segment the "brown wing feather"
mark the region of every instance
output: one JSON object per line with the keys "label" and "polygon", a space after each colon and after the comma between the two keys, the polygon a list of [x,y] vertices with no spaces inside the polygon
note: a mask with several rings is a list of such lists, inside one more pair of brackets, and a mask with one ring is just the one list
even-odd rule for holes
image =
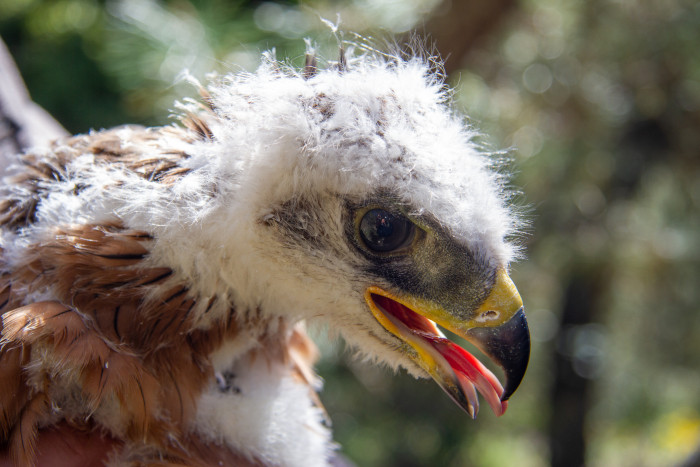
{"label": "brown wing feather", "polygon": [[8,440],[12,429],[17,422],[19,416],[24,407],[28,403],[29,397],[29,393],[26,387],[26,381],[22,370],[24,365],[28,363],[28,353],[18,347],[0,349],[0,445],[4,441]]}
{"label": "brown wing feather", "polygon": [[36,452],[36,441],[39,424],[43,418],[47,416],[50,410],[48,398],[45,393],[37,393],[24,408],[19,418],[18,422],[14,427],[10,436],[10,455],[14,463],[18,467],[32,467]]}
{"label": "brown wing feather", "polygon": [[[182,348],[165,350],[157,353],[157,358],[146,359],[123,348],[118,348],[103,338],[79,313],[57,302],[39,302],[3,314],[3,346],[0,356],[3,379],[0,394],[3,409],[2,426],[3,439],[9,440],[13,458],[23,466],[33,458],[36,427],[49,412],[42,398],[53,392],[53,385],[61,382],[57,375],[76,372],[87,411],[96,410],[104,401],[117,400],[120,404],[121,415],[126,421],[126,439],[168,446],[168,437],[181,433],[181,427],[193,413],[195,400],[211,370],[202,366],[203,356],[198,359]],[[26,356],[33,347],[42,348],[42,353],[50,355],[50,363],[44,362],[40,374],[32,374],[32,379],[41,382],[40,392],[30,398],[18,399],[16,394],[31,394],[32,389],[28,387],[24,376],[27,366]]]}
{"label": "brown wing feather", "polygon": [[[224,342],[242,332],[234,310],[207,329],[195,327],[194,309],[207,313],[213,306],[222,307],[221,297],[194,297],[185,281],[178,280],[172,270],[149,263],[149,252],[154,240],[147,232],[131,230],[118,222],[101,225],[56,226],[50,237],[27,248],[32,253],[21,266],[10,268],[5,262],[0,248],[0,311],[2,318],[0,349],[0,446],[8,446],[17,465],[31,465],[38,428],[50,415],[49,397],[70,374],[86,404],[86,414],[65,414],[68,425],[85,427],[85,417],[105,404],[118,404],[125,423],[126,441],[156,445],[165,465],[205,465],[222,459],[235,460],[237,465],[256,465],[222,448],[213,449],[183,433],[194,413],[197,398],[214,375],[208,356]],[[54,146],[52,156],[24,155],[25,171],[12,181],[17,189],[0,202],[0,228],[16,230],[32,224],[47,183],[65,179],[67,164],[81,153],[93,153],[97,164],[116,164],[154,183],[173,184],[189,170],[180,164],[188,154],[160,146],[163,132],[185,139],[212,139],[212,133],[204,118],[191,118],[183,123],[191,130],[170,127],[153,130],[132,128],[129,145],[124,143],[118,129],[87,136],[75,137]],[[265,357],[288,362],[301,381],[315,387],[312,365],[316,358],[315,348],[300,328],[286,333],[282,323],[262,337]],[[28,303],[26,297],[52,291],[52,301]],[[269,323],[252,313],[248,325],[267,329]],[[154,458],[155,464],[135,460],[133,465],[162,465]]]}
{"label": "brown wing feather", "polygon": [[[121,403],[122,410],[127,414],[129,435],[137,439],[145,437],[149,426],[155,418],[155,410],[160,387],[156,378],[143,364],[140,358],[127,352],[117,352],[115,348],[103,339],[95,329],[74,310],[58,302],[38,302],[3,314],[3,354],[7,348],[16,351],[21,349],[28,353],[33,347],[41,348],[44,353],[50,355],[49,362],[45,361],[40,374],[32,374],[32,379],[41,382],[40,394],[51,393],[57,375],[74,372],[78,374],[84,398],[90,410],[95,410],[105,398],[116,397]],[[15,450],[19,446],[15,438],[19,432],[22,436],[22,446],[32,446],[30,439],[37,431],[29,431],[25,418],[35,413],[37,419],[42,413],[33,407],[39,407],[33,397],[17,422],[26,426],[17,433],[17,425],[10,436]],[[32,451],[28,450],[27,457],[32,458]]]}
{"label": "brown wing feather", "polygon": [[[171,438],[179,435],[194,414],[196,399],[214,374],[207,356],[225,341],[238,333],[233,312],[222,322],[208,330],[194,329],[191,311],[196,303],[185,284],[173,280],[172,271],[164,267],[143,267],[152,239],[148,234],[113,225],[77,226],[55,230],[50,240],[33,246],[34,256],[23,266],[0,277],[0,297],[10,305],[23,301],[20,295],[51,288],[58,300],[31,304],[4,311],[0,360],[3,379],[0,389],[2,440],[10,439],[14,446],[19,446],[14,438],[18,423],[35,412],[19,412],[32,401],[13,400],[13,394],[27,392],[26,370],[31,349],[41,347],[43,354],[50,355],[50,362],[44,362],[42,369],[46,377],[33,375],[33,380],[44,381],[43,393],[51,394],[53,376],[63,372],[76,373],[88,411],[93,411],[106,401],[117,400],[126,421],[127,439],[163,446],[164,452],[184,455]],[[25,428],[22,432],[27,446],[32,446],[30,439],[34,432]],[[216,302],[216,296],[207,299],[208,308]],[[27,450],[21,459],[31,459],[33,454]]]}
{"label": "brown wing feather", "polygon": [[189,296],[186,284],[175,282],[167,288],[162,286],[173,276],[169,268],[141,266],[147,256],[149,243],[152,239],[147,233],[125,229],[117,224],[99,226],[87,225],[55,229],[51,239],[33,246],[34,255],[21,267],[12,273],[10,280],[15,285],[22,285],[21,290],[29,293],[51,287],[60,303],[69,303],[83,314],[91,316],[102,335],[115,343],[124,343],[141,352],[148,353],[156,342],[161,347],[180,337],[178,332],[192,323],[190,313],[196,302]]}

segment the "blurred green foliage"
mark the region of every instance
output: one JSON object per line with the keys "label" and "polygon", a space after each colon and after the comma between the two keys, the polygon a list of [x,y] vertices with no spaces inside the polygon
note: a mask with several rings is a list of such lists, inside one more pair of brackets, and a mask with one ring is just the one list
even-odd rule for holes
{"label": "blurred green foliage", "polygon": [[[513,276],[526,302],[533,335],[531,366],[522,388],[515,396],[505,417],[498,420],[485,409],[474,423],[430,382],[394,374],[354,360],[321,330],[318,337],[324,356],[319,369],[326,381],[323,399],[333,419],[336,439],[348,456],[361,466],[539,466],[548,464],[548,422],[552,409],[553,360],[558,356],[569,360],[577,374],[593,385],[585,429],[589,466],[666,466],[680,461],[700,444],[700,56],[700,3],[681,0],[596,0],[573,2],[557,0],[522,0],[499,28],[464,57],[450,57],[464,67],[449,78],[456,88],[455,105],[467,113],[494,147],[513,147],[515,180],[531,210],[531,227],[526,238],[528,260],[515,265]],[[334,20],[340,12],[344,30],[370,34],[400,33],[423,24],[430,13],[444,7],[438,0],[269,2],[182,0],[18,0],[0,3],[0,32],[16,59],[33,97],[73,133],[125,123],[164,124],[176,98],[194,94],[190,86],[177,79],[184,68],[203,81],[208,72],[256,68],[262,50],[273,48],[297,65],[302,64],[306,36],[317,41],[321,56],[334,60],[337,41],[318,17]],[[593,274],[602,284],[593,321],[579,326],[559,326],[567,284],[579,274]]]}

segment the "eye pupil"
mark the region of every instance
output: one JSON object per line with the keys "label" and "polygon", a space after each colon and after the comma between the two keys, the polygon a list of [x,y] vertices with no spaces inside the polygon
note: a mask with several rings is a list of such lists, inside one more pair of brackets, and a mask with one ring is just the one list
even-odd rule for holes
{"label": "eye pupil", "polygon": [[414,225],[407,219],[401,216],[395,215],[383,209],[373,209],[365,213],[360,223],[360,234],[365,245],[371,250],[378,252],[388,252],[396,250],[407,245],[413,237],[414,231]]}
{"label": "eye pupil", "polygon": [[376,215],[376,233],[380,238],[385,239],[393,234],[394,226],[391,219],[387,215],[383,212]]}

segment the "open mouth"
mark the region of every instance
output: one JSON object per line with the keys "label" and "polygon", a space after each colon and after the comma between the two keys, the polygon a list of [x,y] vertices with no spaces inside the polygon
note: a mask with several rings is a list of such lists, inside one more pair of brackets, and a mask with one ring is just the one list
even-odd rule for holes
{"label": "open mouth", "polygon": [[508,404],[504,397],[504,389],[495,375],[470,353],[444,336],[435,322],[414,311],[400,300],[389,293],[377,287],[368,287],[365,298],[374,316],[387,330],[412,347],[416,354],[411,358],[420,366],[431,375],[434,379],[453,400],[473,418],[477,415],[479,407],[478,390],[498,417],[504,413]]}

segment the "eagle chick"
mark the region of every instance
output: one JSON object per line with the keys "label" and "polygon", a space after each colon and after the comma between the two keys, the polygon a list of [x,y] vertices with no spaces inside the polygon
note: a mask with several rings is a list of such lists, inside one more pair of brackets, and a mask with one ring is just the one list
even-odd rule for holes
{"label": "eagle chick", "polygon": [[[312,57],[302,71],[281,66],[267,55],[257,72],[225,75],[202,90],[203,100],[180,103],[183,124],[154,128],[127,126],[72,137],[22,155],[0,191],[0,444],[19,466],[41,462],[41,438],[53,430],[97,434],[110,442],[100,460],[110,465],[327,465],[334,447],[315,393],[321,387],[312,369],[317,351],[304,332],[303,321],[323,321],[364,354],[393,368],[402,367],[418,377],[430,376],[472,417],[478,411],[477,389],[499,416],[524,375],[529,353],[529,336],[520,298],[506,271],[517,249],[509,240],[518,223],[492,159],[474,142],[475,133],[448,107],[449,92],[425,60],[366,52],[319,71]],[[506,387],[472,355],[443,336],[438,325],[464,336],[505,369]]]}

